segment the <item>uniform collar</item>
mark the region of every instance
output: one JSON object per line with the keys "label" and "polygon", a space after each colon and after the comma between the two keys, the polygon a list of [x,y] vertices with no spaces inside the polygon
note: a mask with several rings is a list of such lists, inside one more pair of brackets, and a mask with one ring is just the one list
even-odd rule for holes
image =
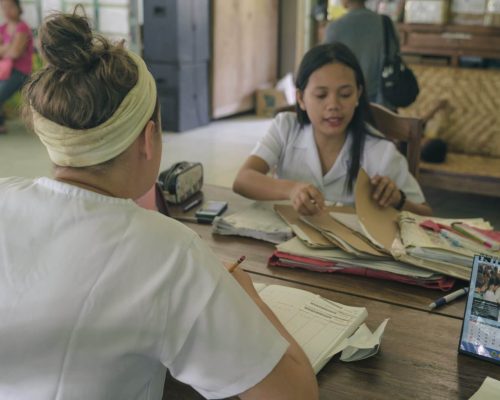
{"label": "uniform collar", "polygon": [[351,134],[348,132],[345,142],[336,161],[330,170],[323,176],[322,173],[318,150],[314,138],[313,130],[311,124],[305,125],[294,144],[294,148],[299,149],[304,152],[304,157],[306,161],[306,167],[310,169],[317,182],[322,182],[323,185],[327,185],[336,180],[341,178],[347,174],[350,149],[352,140]]}
{"label": "uniform collar", "polygon": [[325,185],[333,182],[346,176],[349,167],[350,151],[352,140],[352,135],[348,130],[345,142],[334,164],[330,170],[326,174],[323,178],[323,181]]}

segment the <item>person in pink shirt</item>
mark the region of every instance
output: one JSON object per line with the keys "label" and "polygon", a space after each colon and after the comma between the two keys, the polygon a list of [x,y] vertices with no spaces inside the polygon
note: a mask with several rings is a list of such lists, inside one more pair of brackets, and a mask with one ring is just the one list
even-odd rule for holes
{"label": "person in pink shirt", "polygon": [[22,12],[22,8],[19,0],[0,0],[0,7],[3,13],[6,22],[0,26],[0,59],[11,59],[13,62],[13,67],[9,77],[0,81],[0,133],[6,133],[2,108],[4,104],[16,91],[20,89],[31,73],[32,67],[33,39],[31,29],[26,22],[21,19]]}

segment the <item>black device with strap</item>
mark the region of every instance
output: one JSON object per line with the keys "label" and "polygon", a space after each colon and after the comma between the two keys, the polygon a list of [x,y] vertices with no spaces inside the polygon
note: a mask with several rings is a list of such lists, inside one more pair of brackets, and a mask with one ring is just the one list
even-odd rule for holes
{"label": "black device with strap", "polygon": [[[405,63],[402,59],[399,52],[399,47],[397,38],[392,21],[387,15],[381,15],[382,19],[384,34],[384,60],[381,79],[383,98],[396,107],[406,107],[413,103],[419,94],[419,88],[417,80],[413,72]],[[391,43],[393,47],[391,50]]]}
{"label": "black device with strap", "polygon": [[173,204],[180,204],[187,200],[201,190],[203,183],[203,168],[201,163],[195,162],[182,161],[174,164],[166,170],[160,173],[158,178],[158,182],[164,193],[164,195],[167,201]]}

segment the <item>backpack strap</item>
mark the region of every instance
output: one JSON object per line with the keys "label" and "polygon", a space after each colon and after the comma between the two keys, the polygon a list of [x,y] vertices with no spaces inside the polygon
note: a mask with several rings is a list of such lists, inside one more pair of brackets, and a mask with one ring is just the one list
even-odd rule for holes
{"label": "backpack strap", "polygon": [[[386,59],[392,59],[394,55],[398,53],[398,42],[395,30],[392,21],[389,16],[385,15],[381,15],[384,33],[384,53]],[[391,52],[391,43],[395,44],[395,51]]]}
{"label": "backpack strap", "polygon": [[390,33],[389,31],[388,20],[389,18],[385,15],[381,15],[382,21],[384,40],[384,51],[385,59],[387,59],[389,55],[389,37]]}

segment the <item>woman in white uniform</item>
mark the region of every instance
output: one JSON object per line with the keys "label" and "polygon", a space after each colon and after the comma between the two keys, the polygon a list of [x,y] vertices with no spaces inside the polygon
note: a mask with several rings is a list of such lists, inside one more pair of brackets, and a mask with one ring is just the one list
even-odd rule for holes
{"label": "woman in white uniform", "polygon": [[158,213],[140,208],[132,200],[144,194],[155,182],[160,162],[162,143],[155,81],[140,57],[93,35],[85,18],[76,15],[54,14],[45,21],[39,32],[42,53],[47,65],[30,80],[25,91],[26,110],[35,132],[46,147],[54,166],[54,178],[0,178],[0,399],[161,399],[167,367],[175,378],[190,385],[207,398],[218,398],[238,395],[243,399],[314,399],[318,397],[316,381],[307,357],[258,296],[248,276],[240,269],[230,275],[196,234],[179,223]]}
{"label": "woman in white uniform", "polygon": [[[416,180],[408,170],[407,161],[391,142],[378,136],[373,128],[365,122],[370,119],[369,106],[364,89],[365,83],[359,64],[350,50],[340,42],[313,47],[303,58],[296,77],[297,113],[281,113],[277,115],[268,133],[257,145],[238,173],[233,186],[234,191],[247,197],[259,200],[290,200],[297,211],[305,215],[316,214],[324,205],[325,200],[347,204],[354,204],[353,187],[360,167],[366,170],[371,179],[374,199],[383,207],[392,207],[430,216],[431,211]],[[276,172],[276,178],[266,174],[273,168]]]}

